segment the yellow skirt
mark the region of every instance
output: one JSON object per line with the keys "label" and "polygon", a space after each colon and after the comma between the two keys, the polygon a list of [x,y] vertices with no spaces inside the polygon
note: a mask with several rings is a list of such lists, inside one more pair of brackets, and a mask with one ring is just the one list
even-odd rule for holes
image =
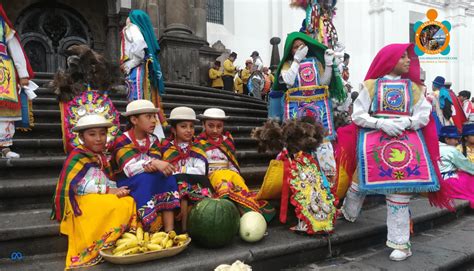
{"label": "yellow skirt", "polygon": [[238,204],[242,213],[252,210],[261,213],[268,222],[275,216],[275,209],[266,201],[256,199],[256,193],[250,191],[241,175],[234,171],[225,169],[226,170],[218,170],[213,172],[209,177],[211,184],[219,198],[226,198],[231,200]]}
{"label": "yellow skirt", "polygon": [[82,213],[80,216],[76,216],[72,213],[67,214],[61,223],[60,230],[62,234],[68,235],[68,250],[66,260],[66,269],[90,266],[99,263],[102,259],[99,253],[100,250],[113,246],[115,242],[129,226],[132,221],[136,218],[136,210],[135,203],[132,197],[127,196],[119,199],[116,195],[108,194],[90,194],[82,196],[76,196],[77,201]]}

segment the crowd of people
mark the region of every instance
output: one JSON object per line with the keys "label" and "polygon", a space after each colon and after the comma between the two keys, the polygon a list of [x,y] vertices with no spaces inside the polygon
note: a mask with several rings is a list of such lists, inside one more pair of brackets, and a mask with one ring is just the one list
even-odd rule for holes
{"label": "crowd of people", "polygon": [[[211,197],[226,198],[234,202],[241,214],[251,211],[259,212],[269,222],[275,215],[275,210],[265,199],[281,198],[279,221],[286,223],[289,202],[294,206],[298,221],[292,230],[311,234],[334,232],[337,216],[353,223],[358,219],[366,194],[382,194],[386,196],[387,210],[387,246],[393,249],[389,259],[400,262],[411,256],[409,203],[414,194],[423,192],[436,207],[450,208],[454,198],[469,200],[474,208],[474,137],[473,108],[468,90],[455,94],[443,77],[435,77],[429,92],[420,76],[421,67],[412,44],[391,44],[382,48],[373,59],[360,91],[353,93],[349,78],[349,56],[329,48],[304,32],[292,32],[287,37],[281,62],[272,75],[255,50],[242,70],[234,65],[237,54],[232,52],[222,65],[217,60],[209,71],[212,87],[268,100],[269,121],[251,133],[261,151],[279,151],[269,167],[258,195],[248,188],[241,174],[233,138],[225,128],[228,117],[221,108],[208,108],[199,117],[191,107],[175,107],[166,120],[160,100],[164,87],[158,56],[159,48],[148,14],[134,9],[129,15],[123,33],[120,71],[127,83],[128,93],[126,111],[121,114],[126,120],[127,129],[120,131],[120,115],[106,93],[116,82],[111,64],[91,49],[83,46],[71,47],[67,70],[58,72],[51,86],[58,95],[62,115],[63,141],[67,155],[55,191],[51,218],[60,222],[60,232],[68,236],[67,268],[90,266],[100,262],[99,250],[112,246],[125,231],[143,227],[147,232],[174,231],[186,232],[189,207],[202,200]],[[18,38],[1,8],[3,34],[0,49],[3,75],[0,90],[0,144],[4,158],[19,158],[11,149],[15,120],[21,128],[28,126],[30,105],[27,94],[19,95],[18,89],[34,90],[29,81],[33,75]],[[195,125],[200,122],[204,128],[198,135],[195,130]],[[170,132],[166,135],[163,127],[170,124]]]}

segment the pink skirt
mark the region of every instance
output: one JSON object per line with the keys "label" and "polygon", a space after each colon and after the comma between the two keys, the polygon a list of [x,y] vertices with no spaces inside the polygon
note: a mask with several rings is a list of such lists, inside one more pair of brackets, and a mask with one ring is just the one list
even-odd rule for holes
{"label": "pink skirt", "polygon": [[470,207],[474,209],[474,176],[462,171],[457,171],[458,177],[456,178],[449,178],[442,181],[444,183],[446,190],[446,194],[450,197],[456,199],[461,199],[470,201]]}

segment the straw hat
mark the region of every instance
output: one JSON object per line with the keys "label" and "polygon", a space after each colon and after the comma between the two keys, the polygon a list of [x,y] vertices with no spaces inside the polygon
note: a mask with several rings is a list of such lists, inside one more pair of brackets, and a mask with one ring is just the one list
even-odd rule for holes
{"label": "straw hat", "polygon": [[73,133],[74,132],[78,132],[86,129],[95,128],[101,128],[101,127],[105,128],[109,128],[113,126],[113,124],[106,119],[101,115],[93,114],[89,114],[91,115],[86,115],[80,118],[76,124],[76,126],[72,128]]}
{"label": "straw hat", "polygon": [[222,109],[216,108],[209,108],[205,110],[204,113],[199,115],[199,118],[202,120],[225,120],[229,118]]}
{"label": "straw hat", "polygon": [[182,121],[192,121],[197,122],[195,111],[191,108],[187,107],[176,107],[171,111],[170,116],[167,121],[177,122]]}
{"label": "straw hat", "polygon": [[154,105],[151,101],[145,100],[136,100],[129,103],[126,108],[126,112],[121,114],[126,117],[139,114],[150,113],[157,113],[159,110]]}

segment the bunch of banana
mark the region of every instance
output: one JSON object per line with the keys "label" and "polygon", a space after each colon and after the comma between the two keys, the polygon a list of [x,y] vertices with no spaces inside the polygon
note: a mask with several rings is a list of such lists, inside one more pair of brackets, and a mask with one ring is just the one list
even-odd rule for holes
{"label": "bunch of banana", "polygon": [[149,251],[157,251],[177,246],[181,246],[188,240],[188,235],[186,234],[177,235],[173,230],[168,233],[162,232],[158,232],[151,234],[143,231],[142,227],[138,227],[135,234],[128,232],[123,234],[121,238],[116,241],[116,248],[112,251],[114,256],[123,256],[146,252]]}

